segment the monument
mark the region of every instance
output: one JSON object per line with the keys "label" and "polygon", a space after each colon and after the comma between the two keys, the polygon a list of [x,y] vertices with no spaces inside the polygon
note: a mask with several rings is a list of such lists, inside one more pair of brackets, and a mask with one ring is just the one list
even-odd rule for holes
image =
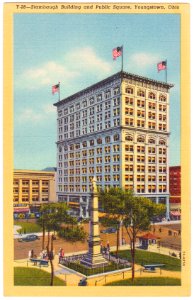
{"label": "monument", "polygon": [[108,265],[108,261],[102,256],[100,242],[99,228],[98,207],[98,197],[96,181],[95,176],[92,181],[92,185],[93,189],[92,193],[91,210],[90,231],[88,244],[89,246],[89,250],[85,257],[80,261],[80,263],[88,267],[93,268],[99,267],[101,266]]}

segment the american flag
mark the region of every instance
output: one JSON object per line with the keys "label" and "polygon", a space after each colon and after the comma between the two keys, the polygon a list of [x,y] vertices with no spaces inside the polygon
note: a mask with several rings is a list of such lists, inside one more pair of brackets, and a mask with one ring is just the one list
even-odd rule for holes
{"label": "american flag", "polygon": [[165,61],[161,61],[163,62],[159,62],[157,65],[158,72],[162,71],[160,70],[165,70],[167,67],[167,62]]}
{"label": "american flag", "polygon": [[122,47],[117,47],[113,49],[112,52],[113,60],[116,60],[116,58],[122,55]]}
{"label": "american flag", "polygon": [[54,93],[59,92],[59,84],[55,84],[57,85],[52,86],[52,94],[56,94]]}

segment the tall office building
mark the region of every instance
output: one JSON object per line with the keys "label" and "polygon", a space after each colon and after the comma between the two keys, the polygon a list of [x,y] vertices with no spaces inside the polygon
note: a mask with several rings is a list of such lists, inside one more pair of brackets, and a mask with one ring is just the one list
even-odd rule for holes
{"label": "tall office building", "polygon": [[180,218],[181,214],[181,166],[172,166],[170,167],[169,168],[169,183],[170,201],[170,213],[172,217],[176,219],[179,218]]}
{"label": "tall office building", "polygon": [[166,83],[124,72],[119,72],[89,87],[54,104],[57,108],[58,135],[57,148],[57,189],[58,201],[66,201],[71,208],[71,214],[87,217],[90,194],[92,187],[91,180],[96,176],[98,188],[120,187],[133,190],[136,195],[148,197],[157,203],[166,203],[167,217],[169,213],[169,188],[168,184],[169,160],[168,152],[169,140],[169,90],[173,85]]}

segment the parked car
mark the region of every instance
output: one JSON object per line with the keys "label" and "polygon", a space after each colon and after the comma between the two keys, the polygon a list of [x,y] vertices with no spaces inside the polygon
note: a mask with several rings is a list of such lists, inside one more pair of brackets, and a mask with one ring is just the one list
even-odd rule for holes
{"label": "parked car", "polygon": [[27,242],[34,241],[40,238],[36,235],[34,234],[30,234],[32,235],[28,235],[22,238],[18,239],[19,242]]}
{"label": "parked car", "polygon": [[109,228],[99,231],[102,233],[106,233],[111,234],[109,233],[114,233],[118,230],[115,228]]}

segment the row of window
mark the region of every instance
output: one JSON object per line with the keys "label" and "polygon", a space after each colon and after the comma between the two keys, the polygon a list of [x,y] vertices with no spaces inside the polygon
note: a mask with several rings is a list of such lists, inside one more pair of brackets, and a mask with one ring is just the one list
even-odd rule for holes
{"label": "row of window", "polygon": [[[95,104],[96,103],[100,102],[105,99],[105,100],[120,94],[120,88],[118,87],[112,90],[108,90],[104,92],[91,97],[89,99],[85,99],[81,101],[71,105],[68,107],[64,108],[63,112],[61,109],[58,111],[58,115],[60,118],[63,114],[65,115],[73,113],[79,110]],[[125,93],[127,94],[134,95],[135,93],[135,89],[132,87],[126,87],[125,89]],[[153,100],[157,100],[157,96],[156,93],[152,92],[148,92],[147,97],[149,99]],[[140,97],[145,97],[146,95],[146,91],[141,89],[138,89],[136,95]],[[162,94],[159,94],[158,99],[158,100],[162,102],[166,102],[168,100],[167,99],[166,95]]]}
{"label": "row of window", "polygon": [[[166,131],[167,129],[167,125],[162,123],[159,123],[158,126],[155,125],[157,125],[156,122],[148,122],[147,127],[147,128],[152,129],[156,129],[156,127],[158,127],[158,130],[161,131]],[[125,125],[129,126],[133,126],[133,127],[135,126],[134,121],[134,119],[132,118],[125,118]],[[143,120],[136,120],[136,126],[138,127],[145,128],[146,126],[146,122]]]}
{"label": "row of window", "polygon": [[[59,192],[92,192],[92,186],[91,184],[88,188],[87,185],[85,185],[79,186],[81,185],[75,185],[69,184],[71,185],[63,185],[65,186],[60,185],[58,186]],[[148,185],[147,190],[148,193],[155,193],[160,192],[158,193],[163,193],[167,192],[167,186],[165,185],[160,184],[157,190],[157,186],[152,184],[150,185]],[[146,191],[145,185],[141,184],[139,184],[138,186],[137,184],[136,191],[138,193],[145,193]],[[134,186],[129,184],[130,185],[126,184],[125,187],[126,190],[134,190]],[[110,189],[111,185],[106,183],[104,187],[106,191],[107,190]],[[99,185],[98,184],[97,188],[99,191],[102,187],[103,186]],[[119,185],[115,184],[114,187],[119,187]]]}
{"label": "row of window", "polygon": [[[64,152],[75,150],[79,150],[81,148],[85,148],[94,146],[100,144],[107,144],[112,142],[118,141],[120,138],[119,134],[115,134],[113,137],[109,136],[107,136],[103,139],[100,137],[96,139],[97,140],[92,139],[88,141],[84,141],[81,143],[71,144],[64,146]],[[143,135],[138,135],[136,139],[137,142],[141,143],[145,143],[146,141],[146,137]],[[126,141],[131,142],[135,141],[135,140],[132,135],[128,135],[124,137]],[[148,138],[148,143],[151,144],[156,144],[156,139],[154,138]],[[158,144],[164,146],[166,145],[166,140],[160,138]],[[59,152],[62,152],[62,146],[59,146]]]}
{"label": "row of window", "polygon": [[[19,182],[21,182],[22,186],[28,186],[30,184],[30,180],[22,180],[20,181],[16,179],[14,179],[13,184],[15,185],[19,185]],[[42,183],[42,186],[47,186],[49,185],[49,181],[41,180],[43,181],[36,180],[32,180],[32,185],[39,185],[39,183]]]}
{"label": "row of window", "polygon": [[[89,100],[85,99],[80,101],[75,104],[70,105],[70,106],[63,109],[64,110],[60,109],[58,111],[58,117],[60,117],[63,115],[65,115],[73,113],[78,110],[86,108],[89,106],[95,105],[95,104],[111,98],[112,97],[114,97],[120,94],[120,90],[118,87],[111,92],[111,90],[105,92],[103,96],[103,94],[99,94],[91,97]],[[114,98],[113,101],[114,105],[117,105],[118,99],[120,100],[120,98]],[[105,101],[105,108],[107,104],[107,103],[111,103],[110,99],[109,101]],[[101,103],[96,105],[99,106],[103,104]],[[108,105],[109,107],[109,104]]]}
{"label": "row of window", "polygon": [[[136,94],[137,96],[142,97],[147,97],[148,99],[157,100],[157,99],[162,102],[166,102],[167,100],[167,96],[164,94],[159,94],[158,98],[156,93],[151,91],[147,92],[147,96],[146,94],[146,90],[142,89],[137,89]],[[127,94],[134,95],[135,93],[135,89],[132,87],[126,87],[125,89],[125,93]]]}

